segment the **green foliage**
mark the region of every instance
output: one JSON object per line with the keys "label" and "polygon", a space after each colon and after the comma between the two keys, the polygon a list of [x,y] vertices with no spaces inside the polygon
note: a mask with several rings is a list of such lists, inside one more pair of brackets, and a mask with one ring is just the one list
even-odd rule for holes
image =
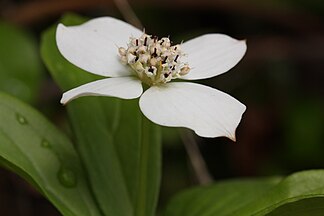
{"label": "green foliage", "polygon": [[279,178],[259,180],[240,180],[221,182],[211,186],[195,188],[182,193],[173,198],[167,208],[165,216],[177,216],[184,215],[189,216],[236,215],[241,216],[260,215],[292,215],[296,216],[305,215],[313,216],[319,215],[324,205],[324,189],[323,185],[324,179],[324,170],[314,170],[296,173],[280,181]]}
{"label": "green foliage", "polygon": [[40,85],[42,68],[38,53],[38,49],[34,40],[29,34],[24,31],[2,22],[0,22],[0,90],[4,91],[21,99],[26,102],[33,103],[38,95]]}
{"label": "green foliage", "polygon": [[[159,189],[161,167],[160,136],[159,127],[155,125],[143,117],[139,109],[137,100],[130,100],[126,101],[113,98],[103,97],[85,97],[71,102],[67,107],[73,129],[78,143],[77,147],[88,174],[91,188],[95,196],[100,209],[104,215],[128,216],[132,215],[143,216],[147,216],[154,215]],[[56,46],[55,39],[55,25],[43,34],[42,40],[41,53],[44,61],[54,79],[63,90],[67,90],[80,85],[94,80],[100,77],[87,73],[76,67],[64,59],[60,54]],[[67,25],[81,24],[85,20],[74,15],[68,15],[63,18],[62,22]]]}
{"label": "green foliage", "polygon": [[40,114],[32,108],[14,98],[3,93],[0,93],[0,160],[1,164],[19,174],[31,183],[53,203],[63,215],[72,216],[95,216],[100,215],[95,204],[92,196],[88,188],[84,173],[78,156],[71,142],[59,131]]}
{"label": "green foliage", "polygon": [[[105,97],[84,97],[73,101],[66,106],[76,142],[76,150],[69,140],[37,112],[30,107],[6,94],[0,92],[0,164],[17,173],[32,184],[57,207],[64,216],[96,216],[102,215],[125,216],[151,216],[155,214],[161,176],[161,141],[160,128],[142,115],[138,106],[138,100],[123,100]],[[221,182],[210,186],[193,188],[176,195],[170,202],[165,211],[165,216],[219,216],[280,215],[315,216],[323,214],[324,198],[324,170],[314,170],[297,173],[283,179],[278,177],[263,179],[240,179]],[[28,35],[10,26],[0,23],[0,88],[28,102],[34,102],[39,85],[41,69],[35,49],[35,45]],[[63,58],[56,47],[55,36],[56,24],[43,34],[41,48],[42,57],[56,83],[64,91],[101,78],[76,67]],[[304,136],[315,137],[314,143],[321,139],[310,132],[315,130],[304,131],[305,121],[309,127],[315,122],[318,129],[321,121],[317,119],[321,112],[311,110],[310,116],[297,118],[291,132],[291,137],[297,132]],[[82,24],[86,19],[73,15],[67,15],[61,20],[65,25]],[[179,138],[176,132],[171,138],[164,141],[171,143]],[[170,135],[168,130],[163,131]]]}

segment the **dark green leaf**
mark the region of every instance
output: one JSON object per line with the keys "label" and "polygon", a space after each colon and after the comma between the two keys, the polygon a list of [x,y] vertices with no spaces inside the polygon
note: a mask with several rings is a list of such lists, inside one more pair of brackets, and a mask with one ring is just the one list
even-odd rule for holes
{"label": "dark green leaf", "polygon": [[[101,97],[85,97],[73,101],[67,106],[68,112],[75,135],[78,142],[78,149],[87,170],[89,177],[91,186],[100,207],[104,215],[129,216],[133,215],[142,216],[146,216],[154,215],[158,195],[160,176],[160,137],[159,128],[144,118],[139,110],[138,104],[138,100],[120,100],[115,98]],[[55,26],[43,34],[41,52],[44,60],[53,77],[62,90],[67,90],[80,85],[101,78],[84,71],[76,67],[67,61],[62,57],[57,49],[55,42]],[[63,18],[63,22],[67,25],[79,24],[84,20],[72,15]]]}
{"label": "dark green leaf", "polygon": [[269,214],[266,215],[268,216],[323,216],[324,211],[324,207],[323,202],[324,204],[324,198],[322,197],[317,197],[319,198],[314,198],[302,199],[302,200],[290,203],[284,205],[279,207]]}
{"label": "dark green leaf", "polygon": [[37,111],[8,95],[0,92],[0,163],[6,167],[19,174],[39,189],[58,209],[64,216],[95,216],[100,215],[94,201],[87,184],[85,180],[85,176],[78,156],[70,141],[41,115]]}
{"label": "dark green leaf", "polygon": [[25,101],[30,103],[34,102],[39,92],[42,68],[38,53],[36,42],[28,33],[13,26],[0,22],[0,90],[7,92]]}
{"label": "dark green leaf", "polygon": [[184,215],[189,216],[196,216],[215,215],[219,216],[230,215],[235,215],[234,212],[255,200],[256,197],[259,197],[266,191],[278,182],[279,178],[270,178],[272,179],[254,180],[232,180],[218,183],[214,185],[205,187],[199,187],[192,189],[190,189],[176,196],[172,199],[167,208],[165,216],[180,216]]}
{"label": "dark green leaf", "polygon": [[[310,215],[308,216],[318,215],[323,210],[324,202],[324,170],[315,170],[313,171],[306,171],[294,174],[284,179],[278,183],[278,179],[242,180],[238,180],[218,183],[212,186],[195,188],[184,192],[172,199],[166,210],[166,216],[178,216],[182,215],[191,216],[210,216],[215,215],[219,216],[228,215],[247,216],[254,215]],[[293,214],[289,211],[294,208]]]}

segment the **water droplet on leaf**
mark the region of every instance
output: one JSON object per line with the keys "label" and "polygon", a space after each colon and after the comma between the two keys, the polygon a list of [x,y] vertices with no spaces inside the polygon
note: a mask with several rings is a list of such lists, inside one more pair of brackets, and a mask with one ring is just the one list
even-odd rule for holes
{"label": "water droplet on leaf", "polygon": [[18,113],[16,113],[16,118],[19,123],[23,125],[28,124],[28,122],[25,117]]}
{"label": "water droplet on leaf", "polygon": [[41,146],[45,148],[49,148],[50,149],[52,147],[50,143],[45,139],[43,139],[41,143]]}
{"label": "water droplet on leaf", "polygon": [[63,166],[62,166],[58,172],[58,174],[57,174],[59,182],[65,187],[70,188],[75,187],[77,184],[77,178],[75,172],[70,169]]}

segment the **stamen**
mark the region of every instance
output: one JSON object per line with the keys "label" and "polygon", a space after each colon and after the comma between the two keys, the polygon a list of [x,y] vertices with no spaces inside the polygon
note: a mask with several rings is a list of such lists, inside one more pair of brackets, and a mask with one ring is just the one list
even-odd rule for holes
{"label": "stamen", "polygon": [[118,50],[120,55],[123,56],[125,56],[127,53],[126,49],[122,47],[121,46]]}
{"label": "stamen", "polygon": [[186,75],[190,70],[189,65],[180,61],[181,57],[185,55],[182,51],[180,45],[172,45],[172,43],[168,37],[164,37],[159,40],[157,36],[152,36],[144,33],[141,37],[137,38],[131,37],[126,49],[122,47],[118,48],[120,59],[122,64],[130,66],[130,67],[138,77],[143,82],[151,86],[154,85],[161,85],[179,77]]}
{"label": "stamen", "polygon": [[178,60],[179,55],[177,55],[174,60],[174,62],[178,63],[177,62],[177,58]]}
{"label": "stamen", "polygon": [[146,46],[147,41],[147,37],[145,37],[144,42],[144,46]]}
{"label": "stamen", "polygon": [[154,70],[151,65],[150,68],[147,70],[152,73],[154,72]]}
{"label": "stamen", "polygon": [[162,64],[165,64],[168,57],[167,55],[162,62]]}
{"label": "stamen", "polygon": [[154,48],[154,52],[152,54],[153,57],[157,57],[157,48]]}

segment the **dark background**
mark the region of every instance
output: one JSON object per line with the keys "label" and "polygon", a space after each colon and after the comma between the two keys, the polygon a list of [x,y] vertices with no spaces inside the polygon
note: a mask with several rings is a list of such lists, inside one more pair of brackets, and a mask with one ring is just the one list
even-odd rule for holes
{"label": "dark background", "polygon": [[[324,33],[324,2],[320,0],[267,0],[263,1],[251,0],[223,0],[217,1],[199,0],[153,0],[137,0],[129,2],[148,33],[164,36],[170,35],[173,41],[178,42],[206,33],[224,33],[238,39],[246,39],[248,46],[247,54],[237,66],[228,72],[215,78],[201,81],[203,83],[231,94],[247,106],[247,110],[237,130],[237,143],[225,138],[206,139],[195,137],[211,174],[215,180],[242,177],[278,175],[286,175],[296,171],[324,167]],[[65,12],[74,12],[88,17],[111,16],[124,19],[113,1],[105,0],[0,0],[0,19],[10,24],[26,30],[39,42],[42,31],[57,21]],[[17,216],[59,215],[52,205],[21,179],[5,169],[0,169],[0,215]],[[164,128],[163,174],[160,203],[162,209],[170,197],[177,192],[198,183],[177,130]],[[37,99],[32,105],[39,109],[60,127],[64,130],[66,123],[64,108],[58,104],[61,93],[51,79],[44,66],[41,90]]]}

